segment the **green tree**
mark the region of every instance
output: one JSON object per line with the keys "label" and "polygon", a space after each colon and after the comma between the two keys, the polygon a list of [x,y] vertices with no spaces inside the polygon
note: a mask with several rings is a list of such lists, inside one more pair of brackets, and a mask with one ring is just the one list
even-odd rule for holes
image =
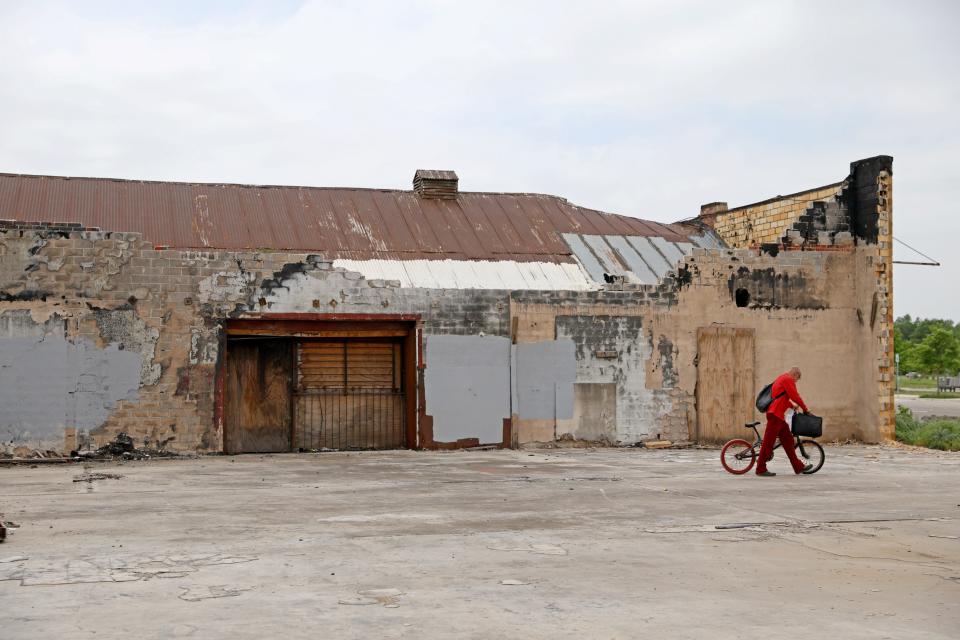
{"label": "green tree", "polygon": [[921,369],[925,372],[937,375],[947,373],[953,374],[960,366],[960,343],[952,331],[952,327],[937,326],[932,328],[925,338],[916,348],[916,357]]}

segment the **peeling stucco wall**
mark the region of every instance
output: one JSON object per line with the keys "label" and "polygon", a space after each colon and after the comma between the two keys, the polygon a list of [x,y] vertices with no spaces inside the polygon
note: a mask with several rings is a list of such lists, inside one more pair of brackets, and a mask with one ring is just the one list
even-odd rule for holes
{"label": "peeling stucco wall", "polygon": [[[556,330],[558,337],[571,340],[575,346],[576,383],[610,383],[616,390],[616,429],[610,442],[616,444],[631,444],[656,437],[661,428],[661,418],[671,412],[671,399],[660,390],[648,389],[646,383],[646,365],[654,355],[648,336],[644,334],[642,316],[575,315],[556,317]],[[664,337],[661,342],[667,349],[656,351],[667,371],[672,369],[672,347]],[[572,429],[578,425],[560,423],[558,427],[558,435],[579,436]],[[579,413],[596,413],[581,407]]]}
{"label": "peeling stucco wall", "polygon": [[122,344],[114,342],[99,346],[83,338],[67,339],[64,320],[55,314],[43,323],[36,323],[27,310],[0,312],[0,441],[14,445],[60,449],[63,442],[63,431],[65,427],[87,430],[97,427],[104,422],[121,400],[135,400],[140,385],[143,358],[137,351],[124,349]]}

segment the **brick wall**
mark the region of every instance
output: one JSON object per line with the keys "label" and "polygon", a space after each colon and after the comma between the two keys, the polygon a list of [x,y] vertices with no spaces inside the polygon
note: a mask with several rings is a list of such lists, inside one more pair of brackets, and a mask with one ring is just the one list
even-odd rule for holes
{"label": "brick wall", "polygon": [[841,192],[842,184],[838,183],[768,200],[758,203],[734,208],[717,214],[713,228],[729,246],[737,248],[753,246],[765,243],[779,243],[786,234],[814,202],[835,202]]}

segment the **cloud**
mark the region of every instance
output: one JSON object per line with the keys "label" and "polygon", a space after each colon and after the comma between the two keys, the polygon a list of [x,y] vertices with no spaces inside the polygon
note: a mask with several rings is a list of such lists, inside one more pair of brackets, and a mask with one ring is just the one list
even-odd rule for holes
{"label": "cloud", "polygon": [[936,294],[960,275],[951,247],[960,233],[960,217],[951,206],[960,136],[954,105],[960,104],[960,47],[954,34],[960,11],[954,3],[607,2],[456,2],[138,3],[13,2],[0,10],[0,171],[206,181],[406,187],[417,167],[455,168],[465,189],[534,191],[560,194],[587,206],[665,221],[694,215],[703,201],[726,200],[735,205],[838,180],[846,174],[849,161],[882,153],[895,156],[895,234],[946,262],[944,268],[897,267],[895,312],[960,318],[960,297]]}

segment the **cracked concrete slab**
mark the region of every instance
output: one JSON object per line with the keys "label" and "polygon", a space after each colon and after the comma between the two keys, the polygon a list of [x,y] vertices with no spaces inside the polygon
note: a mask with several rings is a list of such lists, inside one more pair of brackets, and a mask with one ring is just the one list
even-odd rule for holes
{"label": "cracked concrete slab", "polygon": [[[721,471],[717,450],[559,449],[441,453],[397,452],[227,456],[97,465],[95,472],[123,474],[123,481],[97,483],[97,493],[76,492],[75,467],[0,468],[0,510],[24,526],[3,546],[4,558],[16,558],[0,565],[0,624],[5,638],[80,637],[151,639],[184,636],[215,638],[314,637],[318,631],[337,638],[635,638],[639,636],[794,638],[800,633],[849,638],[954,638],[960,625],[960,547],[955,539],[960,511],[960,455],[879,447],[828,447],[825,469],[814,476],[789,476],[783,458],[772,461],[777,478],[736,477]],[[756,612],[769,609],[778,613],[765,621]]]}

